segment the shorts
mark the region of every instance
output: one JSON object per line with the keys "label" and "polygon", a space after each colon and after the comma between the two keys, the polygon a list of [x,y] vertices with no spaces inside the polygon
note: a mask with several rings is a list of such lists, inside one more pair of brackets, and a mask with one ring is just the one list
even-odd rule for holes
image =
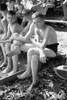
{"label": "shorts", "polygon": [[55,44],[46,45],[46,48],[48,48],[52,50],[57,54],[57,51],[59,43],[55,43]]}

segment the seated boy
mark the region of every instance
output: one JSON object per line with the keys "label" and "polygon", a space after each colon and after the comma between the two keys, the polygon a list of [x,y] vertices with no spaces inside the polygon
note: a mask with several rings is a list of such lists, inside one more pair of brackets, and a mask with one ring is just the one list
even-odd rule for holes
{"label": "seated boy", "polygon": [[[3,35],[2,33],[0,38],[3,38],[7,36],[8,27],[7,14],[7,10],[8,12],[7,7],[7,5],[5,3],[1,3],[0,6],[0,10],[1,16],[4,18],[1,19],[1,23],[3,30]],[[1,63],[0,67],[2,67],[7,63],[7,59],[5,55],[5,44],[3,43],[0,44],[1,46],[4,58],[4,60],[2,64]]]}
{"label": "seated boy", "polygon": [[[23,10],[22,16],[23,14],[23,20],[22,24],[23,30],[22,29],[23,36],[25,36],[29,30],[30,27],[32,23],[32,14],[31,10]],[[7,54],[5,55],[9,56],[13,56],[19,53],[19,52],[16,51],[18,50],[14,49],[12,50]],[[25,21],[27,21],[27,24],[24,28],[24,25],[23,25]],[[17,35],[15,35],[11,38],[17,37]],[[28,44],[30,41],[31,40],[27,41]],[[27,42],[26,41],[27,40],[23,41],[24,42]],[[33,32],[32,32],[33,34],[35,33]],[[20,39],[19,41],[21,41]],[[33,29],[32,28],[32,30],[33,30]],[[23,39],[22,38],[22,40],[23,40]]]}
{"label": "seated boy", "polygon": [[[40,61],[44,63],[46,62],[46,58],[49,57],[55,57],[57,53],[58,42],[57,39],[57,35],[54,29],[51,27],[45,24],[44,20],[44,16],[41,14],[37,12],[38,13],[33,14],[32,19],[33,17],[33,23],[35,27],[34,29],[36,33],[37,35],[38,33],[39,39],[38,41],[33,40],[35,39],[30,38],[30,39],[32,43],[35,47],[34,48],[30,48],[27,53],[27,66],[28,64],[26,71],[20,75],[18,75],[19,80],[20,79],[23,79],[29,76],[31,72],[32,76],[32,83],[28,89],[28,92],[31,91],[31,90],[37,82],[37,77],[38,65],[38,61]],[[18,39],[17,37],[16,39]]]}
{"label": "seated boy", "polygon": [[[4,42],[5,44],[6,53],[9,53],[11,49],[10,50],[11,46],[11,43],[7,43],[7,42],[11,42],[11,39],[12,37],[16,35],[16,36],[20,37],[24,34],[19,34],[21,33],[23,29],[21,25],[17,22],[17,18],[14,11],[8,11],[7,15],[7,19],[9,24],[8,23],[8,28],[7,37],[3,38],[5,39],[0,40],[0,42]],[[11,57],[9,57],[7,58],[8,62],[7,67],[1,72],[5,73],[9,72],[11,68],[11,59],[10,61]],[[15,49],[18,51],[16,52],[20,52],[19,47],[21,44],[22,46],[22,42],[20,41],[15,40],[13,41],[12,41],[14,45],[15,43]],[[13,68],[13,72],[16,72],[17,70],[17,68]]]}

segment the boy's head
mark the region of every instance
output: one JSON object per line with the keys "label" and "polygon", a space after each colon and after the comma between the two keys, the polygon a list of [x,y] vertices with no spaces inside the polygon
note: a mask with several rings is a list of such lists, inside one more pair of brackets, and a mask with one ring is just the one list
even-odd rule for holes
{"label": "boy's head", "polygon": [[37,12],[32,15],[33,23],[34,23],[36,27],[41,28],[45,25],[44,22],[44,15],[40,14],[42,13]]}
{"label": "boy's head", "polygon": [[32,0],[33,4],[36,4],[37,2],[37,0]]}
{"label": "boy's head", "polygon": [[24,9],[22,12],[22,16],[27,20],[31,20],[32,18],[32,11],[30,10]]}
{"label": "boy's head", "polygon": [[11,3],[12,1],[16,2],[14,1],[16,0],[9,0],[7,1]]}
{"label": "boy's head", "polygon": [[13,24],[14,23],[15,23],[17,19],[16,12],[12,10],[9,10],[7,13],[7,18],[8,22]]}
{"label": "boy's head", "polygon": [[19,4],[21,3],[21,0],[16,0],[16,3]]}
{"label": "boy's head", "polygon": [[6,3],[1,3],[0,6],[0,11],[4,12],[5,11],[7,10],[7,6]]}

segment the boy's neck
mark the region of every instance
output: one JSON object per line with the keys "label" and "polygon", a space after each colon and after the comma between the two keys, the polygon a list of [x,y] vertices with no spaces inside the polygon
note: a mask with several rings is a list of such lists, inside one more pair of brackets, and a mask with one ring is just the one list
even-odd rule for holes
{"label": "boy's neck", "polygon": [[7,19],[7,12],[6,10],[3,14],[2,12],[2,16],[6,19]]}
{"label": "boy's neck", "polygon": [[9,24],[13,26],[14,25],[18,22],[16,21],[12,23]]}
{"label": "boy's neck", "polygon": [[43,30],[45,30],[47,26],[44,24],[43,24],[41,28]]}

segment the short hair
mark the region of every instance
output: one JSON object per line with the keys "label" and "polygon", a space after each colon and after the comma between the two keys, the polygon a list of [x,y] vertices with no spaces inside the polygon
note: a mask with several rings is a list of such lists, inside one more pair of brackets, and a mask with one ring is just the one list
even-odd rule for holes
{"label": "short hair", "polygon": [[16,12],[12,10],[10,10],[6,13],[13,16],[14,15],[16,15]]}
{"label": "short hair", "polygon": [[7,10],[7,6],[5,2],[4,4],[3,1],[0,5],[0,10],[3,11]]}
{"label": "short hair", "polygon": [[33,12],[31,10],[25,9],[22,11],[22,16],[26,16],[32,14]]}
{"label": "short hair", "polygon": [[46,17],[44,15],[39,12],[37,12],[32,15],[32,19],[34,19],[38,17],[41,19],[44,19]]}

